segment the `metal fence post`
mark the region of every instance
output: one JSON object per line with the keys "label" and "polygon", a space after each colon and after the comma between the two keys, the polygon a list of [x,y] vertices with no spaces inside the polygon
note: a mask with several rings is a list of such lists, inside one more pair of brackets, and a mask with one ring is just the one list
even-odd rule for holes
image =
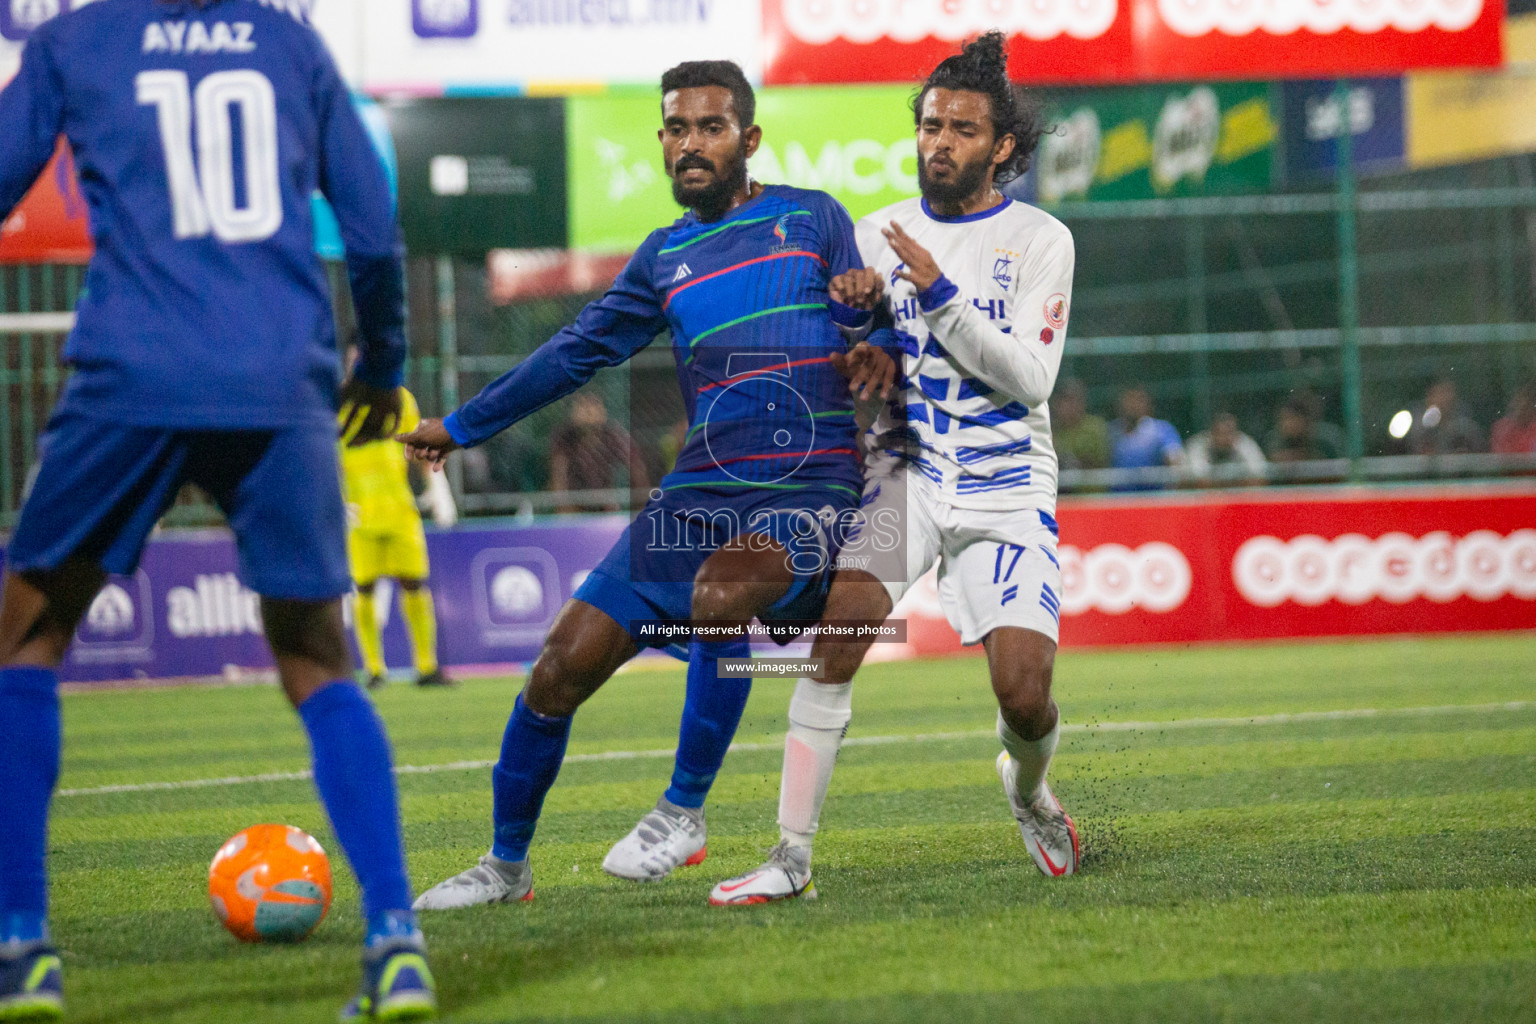
{"label": "metal fence post", "polygon": [[[456,290],[453,256],[441,255],[436,259],[436,280],[438,327],[438,352],[439,390],[444,416],[459,406]],[[456,502],[462,505],[463,493],[463,475],[462,460],[447,461],[445,469]]]}
{"label": "metal fence post", "polygon": [[1349,80],[1339,79],[1335,89],[1339,126],[1336,139],[1337,189],[1337,229],[1339,272],[1339,316],[1341,336],[1342,399],[1347,456],[1350,461],[1352,478],[1359,479],[1364,451],[1364,434],[1362,404],[1362,373],[1359,346],[1360,321],[1358,283],[1356,170],[1354,165]]}
{"label": "metal fence post", "polygon": [[1197,431],[1209,429],[1213,410],[1210,371],[1210,355],[1204,339],[1208,329],[1207,310],[1205,227],[1203,220],[1198,215],[1185,218],[1185,235],[1187,330],[1200,339],[1193,345],[1191,356],[1191,384],[1190,389],[1191,409]]}

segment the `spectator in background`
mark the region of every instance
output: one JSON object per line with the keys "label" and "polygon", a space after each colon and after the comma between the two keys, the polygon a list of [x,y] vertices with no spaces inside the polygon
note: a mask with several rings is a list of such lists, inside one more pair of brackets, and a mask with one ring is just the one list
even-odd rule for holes
{"label": "spectator in background", "polygon": [[[549,490],[557,492],[613,489],[627,486],[634,491],[643,492],[649,488],[649,479],[641,454],[627,432],[610,420],[601,395],[594,391],[582,391],[573,396],[569,420],[555,430],[551,441]],[[562,505],[558,511],[617,510],[622,503],[609,502],[601,505]],[[624,479],[622,471],[628,468],[628,480]]]}
{"label": "spectator in background", "polygon": [[1458,406],[1455,382],[1448,378],[1439,378],[1429,386],[1423,401],[1411,407],[1412,421],[1405,441],[1408,452],[1419,455],[1467,454],[1486,450],[1482,430]]}
{"label": "spectator in background", "polygon": [[[1178,431],[1168,422],[1154,418],[1151,397],[1144,387],[1135,386],[1122,390],[1118,399],[1119,418],[1110,425],[1112,465],[1116,468],[1129,469],[1157,467],[1179,467],[1185,464],[1186,456]],[[1115,490],[1154,490],[1163,487],[1164,483],[1147,481],[1116,486]]]}
{"label": "spectator in background", "polygon": [[1505,416],[1495,422],[1492,429],[1490,451],[1496,454],[1525,454],[1536,453],[1536,379],[1526,382],[1516,390],[1510,401]]}
{"label": "spectator in background", "polygon": [[1343,433],[1339,427],[1322,421],[1322,402],[1317,396],[1309,392],[1299,392],[1291,395],[1280,408],[1275,426],[1266,439],[1265,447],[1270,461],[1290,463],[1344,458],[1345,454]]}
{"label": "spectator in background", "polygon": [[1051,422],[1053,439],[1060,467],[1064,469],[1101,469],[1109,466],[1111,457],[1108,427],[1104,420],[1088,411],[1086,387],[1080,380],[1073,378],[1060,383],[1051,400]]}
{"label": "spectator in background", "polygon": [[1222,412],[1213,419],[1208,430],[1192,437],[1186,447],[1189,469],[1194,478],[1203,483],[1211,482],[1260,484],[1265,481],[1266,460],[1257,442],[1240,430],[1235,416],[1229,412]]}

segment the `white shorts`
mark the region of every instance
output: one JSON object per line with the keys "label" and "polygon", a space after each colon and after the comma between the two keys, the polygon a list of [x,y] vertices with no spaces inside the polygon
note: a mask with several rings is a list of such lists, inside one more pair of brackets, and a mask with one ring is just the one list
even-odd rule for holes
{"label": "white shorts", "polygon": [[1062,589],[1055,519],[1035,508],[999,511],[958,508],[945,501],[925,479],[902,466],[887,473],[871,473],[866,482],[857,534],[844,545],[836,561],[839,569],[862,569],[884,582],[894,605],[938,561],[938,591],[944,614],[965,645],[980,643],[994,629],[1007,626],[1029,629],[1058,641]]}

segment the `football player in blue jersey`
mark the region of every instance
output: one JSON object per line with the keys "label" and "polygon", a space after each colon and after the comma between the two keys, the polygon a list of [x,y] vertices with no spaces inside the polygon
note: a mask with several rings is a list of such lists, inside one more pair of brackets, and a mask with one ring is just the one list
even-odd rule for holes
{"label": "football player in blue jersey", "polygon": [[[386,176],[326,48],[295,5],[267,0],[114,0],[94,3],[44,23],[26,44],[18,74],[0,95],[0,217],[9,212],[44,167],[61,133],[74,149],[97,247],[63,358],[74,368],[39,446],[39,466],[8,549],[0,624],[0,1018],[48,1020],[62,1014],[61,965],[48,936],[45,853],[48,806],[60,767],[58,668],[79,621],[108,574],[135,572],[146,537],[185,481],[196,483],[222,508],[236,536],[241,579],[261,595],[264,624],[283,686],[310,737],[315,782],[337,839],[359,878],[366,924],[363,986],[346,1015],[384,1020],[422,1019],[435,1013],[434,987],[410,901],[389,745],[381,720],[353,681],[339,598],[350,590],[335,438],[339,398],[349,439],[360,443],[394,432],[405,351],[402,252]],[[339,366],[330,294],[314,245],[310,197],[317,188],[329,198],[340,223],[360,326],[362,358],[338,396]]]}
{"label": "football player in blue jersey", "polygon": [[511,716],[493,775],[495,842],[478,864],[421,895],[417,909],[446,909],[532,897],[528,849],[545,795],[559,771],[575,710],[643,646],[665,647],[676,636],[656,627],[682,625],[689,663],[683,720],[672,783],[658,803],[603,861],[606,872],[635,880],[655,879],[705,858],[704,802],[741,717],[751,681],[720,676],[719,660],[750,656],[743,630],[750,619],[814,622],[821,613],[841,516],[854,510],[862,484],[852,391],[867,397],[889,391],[896,365],[884,351],[864,339],[849,350],[841,326],[855,333],[873,318],[832,300],[829,282],[860,263],[849,215],[826,193],[752,182],[746,164],[760,142],[753,91],[736,64],[713,61],[681,64],[662,77],[662,149],[676,200],[690,212],[648,236],[609,291],[533,354],[442,421],[430,420],[402,439],[414,457],[437,463],[454,448],[475,445],[587,382],[602,367],[620,364],[668,330],[691,426],[677,463],[633,524],[560,612]]}

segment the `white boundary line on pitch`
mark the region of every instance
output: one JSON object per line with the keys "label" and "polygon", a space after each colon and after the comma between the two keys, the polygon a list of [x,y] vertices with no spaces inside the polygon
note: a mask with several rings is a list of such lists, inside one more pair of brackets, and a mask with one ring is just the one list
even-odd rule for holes
{"label": "white boundary line on pitch", "polygon": [[[1130,732],[1275,725],[1376,718],[1519,711],[1536,707],[1536,701],[1515,701],[1469,705],[1446,705],[1391,709],[1362,708],[1235,717],[1192,718],[1163,721],[1116,721],[1062,724],[1062,732]],[[312,777],[310,770],[203,779],[110,785],[57,790],[56,797],[88,796],[222,787],[270,782],[305,781]],[[991,737],[995,731],[989,730],[848,737],[842,746],[871,746],[952,741]],[[563,763],[577,763],[672,758],[676,748],[584,753],[567,755]],[[496,764],[488,759],[427,765],[402,765],[395,768],[397,776],[486,769]],[[728,749],[733,752],[781,751],[782,743],[769,743],[735,743]]]}

